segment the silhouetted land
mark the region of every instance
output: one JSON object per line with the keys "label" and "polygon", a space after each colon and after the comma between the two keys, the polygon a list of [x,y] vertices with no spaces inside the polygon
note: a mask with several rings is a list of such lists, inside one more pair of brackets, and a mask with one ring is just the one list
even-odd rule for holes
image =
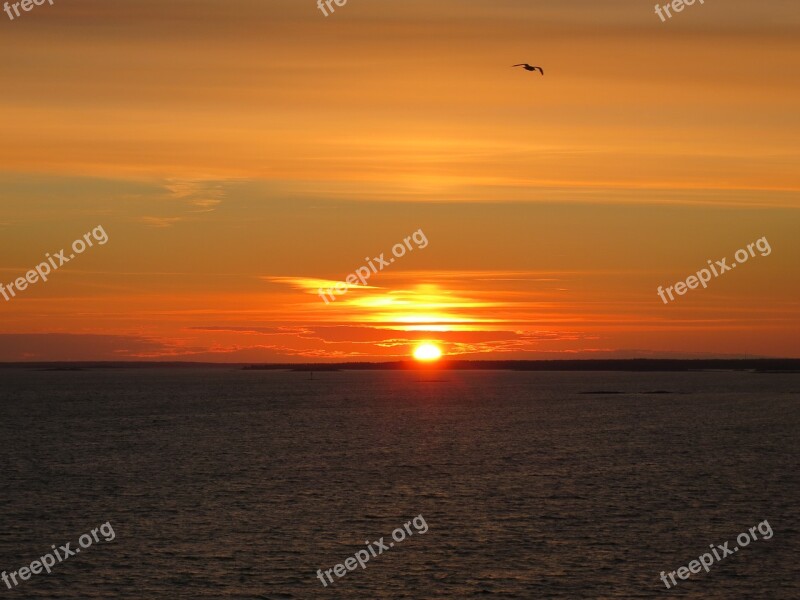
{"label": "silhouetted land", "polygon": [[0,368],[25,368],[52,371],[80,371],[88,369],[185,368],[199,368],[257,370],[329,371],[352,370],[497,370],[520,371],[605,371],[656,372],[714,370],[770,372],[783,373],[791,372],[800,373],[800,359],[621,359],[593,360],[477,361],[443,359],[434,363],[420,363],[415,361],[322,363],[289,364],[285,363],[264,364],[179,362],[34,362],[0,363]]}

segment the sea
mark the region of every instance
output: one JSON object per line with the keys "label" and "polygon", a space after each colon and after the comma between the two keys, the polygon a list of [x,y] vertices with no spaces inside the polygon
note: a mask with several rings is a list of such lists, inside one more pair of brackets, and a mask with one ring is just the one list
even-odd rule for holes
{"label": "sea", "polygon": [[[662,598],[798,600],[800,591],[800,374],[744,372],[657,372],[363,371],[306,372],[241,370],[232,368],[90,369],[77,371],[0,369],[0,571],[16,574],[17,585],[0,583],[0,599],[364,599],[621,599]],[[69,543],[71,549],[47,572],[30,572],[31,563]],[[721,558],[698,573],[677,570],[716,550]],[[372,547],[364,568],[347,560]]]}

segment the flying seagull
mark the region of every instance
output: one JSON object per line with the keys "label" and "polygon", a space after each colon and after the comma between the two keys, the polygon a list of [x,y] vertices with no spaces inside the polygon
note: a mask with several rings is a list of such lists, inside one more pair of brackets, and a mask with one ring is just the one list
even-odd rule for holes
{"label": "flying seagull", "polygon": [[522,63],[522,64],[513,65],[512,68],[515,67],[522,66],[525,70],[530,71],[535,71],[538,69],[541,74],[543,75],[543,69],[540,67],[536,66],[532,66],[526,63]]}

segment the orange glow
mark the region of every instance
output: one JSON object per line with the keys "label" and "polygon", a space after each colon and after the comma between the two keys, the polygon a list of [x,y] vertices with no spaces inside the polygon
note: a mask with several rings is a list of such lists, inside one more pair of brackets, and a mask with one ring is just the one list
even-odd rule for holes
{"label": "orange glow", "polygon": [[421,361],[436,361],[441,357],[442,353],[440,349],[436,345],[429,343],[425,343],[418,346],[414,351],[414,359]]}

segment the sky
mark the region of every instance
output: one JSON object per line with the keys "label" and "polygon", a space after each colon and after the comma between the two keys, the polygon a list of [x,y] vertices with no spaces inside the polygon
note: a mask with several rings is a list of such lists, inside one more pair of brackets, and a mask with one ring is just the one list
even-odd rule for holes
{"label": "sky", "polygon": [[[800,356],[800,285],[795,262],[800,254],[800,113],[800,13],[794,0],[705,0],[662,22],[645,0],[458,0],[350,0],[326,18],[313,0],[54,0],[11,20],[0,11],[0,109],[0,283],[7,285],[71,244],[100,227],[107,237],[0,304],[0,361],[115,360],[249,362],[369,361],[406,359],[422,340],[437,343],[448,357],[471,359]],[[764,238],[770,253],[751,252],[746,262],[665,303],[657,292],[734,253]],[[410,241],[403,256],[327,302],[319,294],[395,246],[416,233],[425,246]],[[524,62],[542,66],[545,76],[510,66]]]}

